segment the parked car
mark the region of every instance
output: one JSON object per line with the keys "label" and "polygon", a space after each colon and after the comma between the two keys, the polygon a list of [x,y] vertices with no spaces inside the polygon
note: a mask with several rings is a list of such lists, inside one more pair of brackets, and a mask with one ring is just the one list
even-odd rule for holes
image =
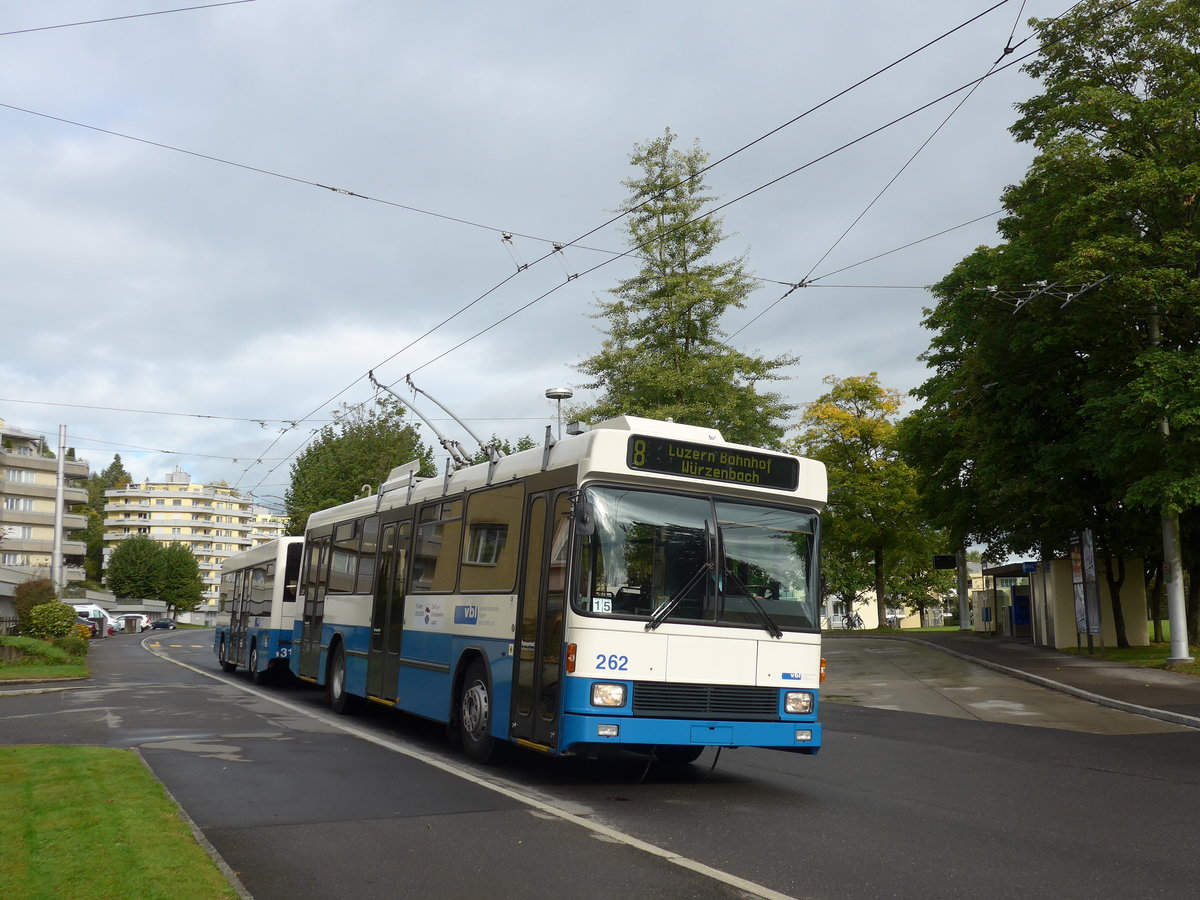
{"label": "parked car", "polygon": [[76,620],[76,625],[82,625],[89,628],[91,637],[95,637],[98,636],[98,629],[96,624],[91,620],[77,615]]}
{"label": "parked car", "polygon": [[168,619],[160,619],[152,622],[150,627],[153,629],[174,629],[177,627],[175,621]]}

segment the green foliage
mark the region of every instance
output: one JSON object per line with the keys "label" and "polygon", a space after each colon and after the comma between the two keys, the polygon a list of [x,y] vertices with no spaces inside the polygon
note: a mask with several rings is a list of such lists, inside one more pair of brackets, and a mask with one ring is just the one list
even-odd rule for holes
{"label": "green foliage", "polygon": [[[497,435],[493,434],[488,443],[500,450],[503,454],[507,455],[534,448],[538,444],[528,435],[523,436],[517,440],[515,445],[506,439],[500,439]],[[481,450],[473,457],[472,462],[476,463],[487,462],[489,458],[485,451]]]}
{"label": "green foliage", "polygon": [[168,606],[177,610],[195,610],[203,600],[203,583],[198,563],[188,545],[178,542],[171,542],[161,546],[162,584],[158,598],[166,602]]}
{"label": "green foliage", "polygon": [[[1085,0],[1060,18],[1037,23],[1044,52],[1025,68],[1042,82],[1042,93],[1021,105],[1013,133],[1039,150],[1024,179],[1004,192],[1003,244],[974,251],[933,289],[938,301],[924,322],[935,334],[925,358],[936,372],[917,392],[926,405],[901,431],[906,456],[921,470],[931,513],[958,538],[975,538],[1002,552],[1063,552],[1072,533],[1091,526],[1106,556],[1155,552],[1157,519],[1161,512],[1183,513],[1200,505],[1200,207],[1200,6],[1189,0],[1145,0],[1134,5]],[[1039,282],[1075,288],[1063,305],[1063,289],[1039,294],[1022,286]],[[1158,428],[1169,424],[1169,440]]]}
{"label": "green foliage", "polygon": [[900,457],[896,445],[896,418],[902,403],[899,392],[880,386],[876,372],[866,376],[824,379],[830,390],[805,408],[800,425],[800,435],[791,449],[826,463],[829,482],[829,503],[823,515],[822,563],[827,592],[852,607],[869,591],[875,590],[879,622],[885,622],[888,603],[921,609],[950,589],[951,578],[932,569],[932,554],[946,551],[946,537],[923,520],[917,498],[917,473]]}
{"label": "green foliage", "polygon": [[37,665],[66,665],[72,661],[69,655],[64,649],[54,646],[51,642],[41,639],[28,636],[0,636],[0,645],[15,647],[24,656],[19,662],[8,664],[7,668],[32,666]]}
{"label": "green foliage", "polygon": [[70,634],[78,614],[72,606],[57,601],[36,606],[30,610],[28,627],[24,631],[24,635],[37,639],[48,640],[65,637]]}
{"label": "green foliage", "polygon": [[741,257],[719,263],[710,259],[723,238],[721,220],[701,213],[712,197],[704,186],[702,172],[708,157],[697,145],[687,152],[674,149],[675,136],[668,128],[662,137],[636,146],[630,161],[641,173],[623,182],[631,191],[624,207],[629,244],[643,261],[640,271],[611,290],[614,300],[600,302],[597,318],[607,320],[607,335],[600,350],[577,366],[593,380],[584,386],[600,392],[595,404],[573,409],[582,418],[596,420],[627,414],[719,428],[726,439],[756,446],[778,446],[784,432],[779,422],[793,409],[778,394],[759,391],[759,383],[780,379],[777,370],[795,361],[786,355],[772,359],[742,353],[724,343],[720,322],[727,309],[742,308],[754,286]]}
{"label": "green foliage", "polygon": [[421,475],[432,475],[436,472],[432,451],[422,444],[416,427],[404,421],[404,411],[398,401],[385,397],[379,400],[375,408],[367,410],[346,405],[336,422],[323,428],[292,465],[290,486],[285,493],[285,510],[290,520],[289,534],[303,534],[310,513],[347,502],[382,484],[393,468],[413,460],[422,460]]}
{"label": "green foliage", "polygon": [[14,603],[17,613],[19,629],[24,633],[29,625],[29,617],[31,610],[35,607],[58,600],[58,592],[52,580],[45,578],[30,580],[17,585],[14,590]]}
{"label": "green foliage", "polygon": [[122,540],[113,551],[105,573],[107,587],[119,598],[159,598],[164,587],[164,562],[161,544],[146,535],[136,535]]}
{"label": "green foliage", "polygon": [[77,659],[86,656],[90,646],[89,641],[90,632],[86,625],[72,625],[71,632],[63,636],[52,638],[52,645],[64,651],[70,656]]}
{"label": "green foliage", "polygon": [[84,561],[85,577],[92,582],[100,582],[103,562],[105,490],[125,487],[133,480],[124,467],[119,454],[115,454],[110,464],[101,472],[91,474],[86,482],[88,502],[72,511],[88,519],[85,527],[70,533],[70,539],[84,541],[86,546]]}

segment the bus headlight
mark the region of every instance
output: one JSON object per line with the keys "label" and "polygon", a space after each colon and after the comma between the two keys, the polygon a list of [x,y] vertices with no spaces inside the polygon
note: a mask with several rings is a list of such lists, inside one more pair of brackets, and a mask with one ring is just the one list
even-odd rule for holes
{"label": "bus headlight", "polygon": [[591,705],[599,707],[621,707],[625,705],[626,691],[626,685],[619,683],[593,683],[591,690]]}
{"label": "bus headlight", "polygon": [[784,707],[786,712],[790,714],[807,714],[812,713],[814,706],[814,694],[804,691],[790,691],[785,694],[785,702]]}

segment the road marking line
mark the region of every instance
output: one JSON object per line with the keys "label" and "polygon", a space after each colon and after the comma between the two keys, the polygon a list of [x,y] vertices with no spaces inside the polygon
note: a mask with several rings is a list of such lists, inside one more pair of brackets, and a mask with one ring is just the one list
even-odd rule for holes
{"label": "road marking line", "polygon": [[372,734],[332,714],[328,717],[269,694],[168,656],[149,645],[144,645],[153,654],[181,667],[336,728],[346,733],[428,765],[564,821],[580,826],[602,839],[621,844],[654,856],[672,864],[766,900],[795,900],[795,898],[684,856],[574,813],[524,792],[388,738]]}

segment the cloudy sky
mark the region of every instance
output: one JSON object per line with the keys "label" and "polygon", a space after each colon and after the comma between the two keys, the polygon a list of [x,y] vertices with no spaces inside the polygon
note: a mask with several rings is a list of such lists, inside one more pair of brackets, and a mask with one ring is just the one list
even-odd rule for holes
{"label": "cloudy sky", "polygon": [[[178,465],[199,481],[224,479],[269,500],[286,489],[291,458],[340,404],[370,401],[369,369],[400,390],[406,375],[484,434],[540,436],[555,414],[545,389],[584,380],[573,366],[600,346],[594,304],[633,267],[616,224],[597,230],[625,200],[631,148],[670,129],[719,160],[706,182],[724,204],[725,257],[743,254],[762,286],[723,323],[734,344],[754,353],[799,355],[780,389],[797,404],[820,395],[823,377],[879,373],[884,385],[907,391],[924,380],[924,289],[979,244],[994,243],[999,192],[1021,178],[1032,152],[1009,137],[1014,104],[1037,91],[1015,65],[985,80],[952,116],[965,90],[866,138],[868,134],[989,72],[1008,44],[1020,45],[1005,63],[1035,49],[1026,20],[1062,14],[1070,0],[848,0],[839,4],[810,0],[408,3],[400,0],[263,0],[73,25],[182,7],[148,0],[46,0],[0,6],[0,338],[0,419],[53,436],[67,424],[70,443],[99,470],[118,452],[135,478],[158,478]],[[814,112],[807,111],[995,5],[993,11]],[[861,218],[853,224],[927,139],[928,144]]]}

